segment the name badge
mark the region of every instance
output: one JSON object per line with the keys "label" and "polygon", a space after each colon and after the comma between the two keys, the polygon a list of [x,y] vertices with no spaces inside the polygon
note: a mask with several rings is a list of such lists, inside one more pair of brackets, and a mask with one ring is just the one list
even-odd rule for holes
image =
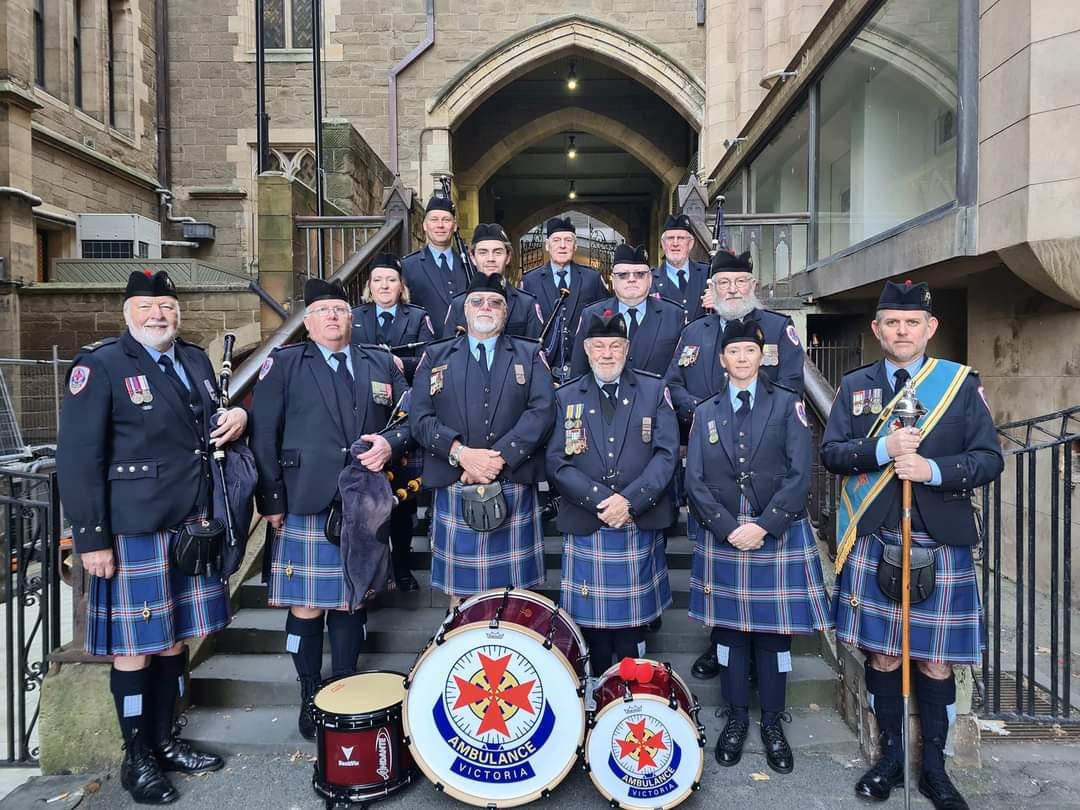
{"label": "name badge", "polygon": [[514,364],[514,373],[517,384],[524,385],[526,381],[525,370],[523,364]]}
{"label": "name badge", "polygon": [[683,349],[678,360],[678,366],[683,367],[688,367],[694,364],[698,358],[700,347],[696,345],[686,345]]}
{"label": "name badge", "polygon": [[767,366],[779,366],[779,359],[778,344],[772,344],[766,343],[763,347],[763,356],[762,365]]}
{"label": "name badge", "polygon": [[716,444],[719,440],[719,436],[715,420],[709,420],[707,425],[708,431],[708,440],[710,444]]}
{"label": "name badge", "polygon": [[643,417],[642,420],[641,431],[642,441],[645,443],[651,443],[652,437],[652,417]]}
{"label": "name badge", "polygon": [[429,394],[434,396],[444,389],[444,374],[449,365],[442,365],[437,367],[432,368],[430,379]]}
{"label": "name badge", "polygon": [[389,406],[393,404],[392,398],[393,394],[392,386],[388,383],[372,381],[371,385],[373,401],[378,405]]}

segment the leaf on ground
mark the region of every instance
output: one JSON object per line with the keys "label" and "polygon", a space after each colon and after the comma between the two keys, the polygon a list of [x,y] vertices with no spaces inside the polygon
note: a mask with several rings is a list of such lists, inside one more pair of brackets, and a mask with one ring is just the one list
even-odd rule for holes
{"label": "leaf on ground", "polygon": [[770,779],[769,774],[762,772],[754,772],[750,774],[750,778],[754,781],[769,781]]}
{"label": "leaf on ground", "polygon": [[1001,736],[1007,736],[1011,734],[1004,721],[991,719],[979,718],[978,724],[981,731],[989,732]]}
{"label": "leaf on ground", "polygon": [[294,753],[289,756],[289,762],[294,763],[304,756],[303,752],[297,749]]}

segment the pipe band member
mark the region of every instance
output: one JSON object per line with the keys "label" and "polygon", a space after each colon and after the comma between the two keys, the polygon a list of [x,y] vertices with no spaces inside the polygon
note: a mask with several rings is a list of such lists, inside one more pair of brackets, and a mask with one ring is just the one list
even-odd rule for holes
{"label": "pipe band member", "polygon": [[311,278],[304,285],[306,341],[276,349],[263,364],[253,397],[251,443],[259,476],[255,504],[274,530],[269,569],[269,605],[289,608],[286,620],[286,650],[291,654],[302,692],[298,728],[304,739],[315,739],[315,727],[310,711],[311,698],[321,681],[324,624],[329,634],[333,676],[354,673],[366,639],[366,609],[350,612],[340,549],[326,534],[328,513],[339,499],[338,476],[351,461],[348,450],[359,437],[372,447],[357,457],[366,469],[377,473],[411,446],[407,424],[379,435],[390,418],[395,404],[406,389],[405,377],[388,352],[379,347],[351,345],[352,312],[340,283]]}
{"label": "pipe band member", "polygon": [[454,296],[466,289],[468,283],[463,259],[454,248],[453,243],[457,224],[453,206],[451,201],[439,195],[433,195],[427,203],[422,225],[427,241],[423,247],[403,257],[401,263],[406,284],[410,292],[412,303],[424,309],[430,316],[434,324],[441,324],[445,321],[450,303]]}
{"label": "pipe band member", "polygon": [[644,656],[646,628],[672,603],[663,539],[675,516],[669,490],[676,459],[678,427],[666,386],[659,376],[625,366],[630,344],[624,317],[612,308],[591,316],[585,326],[583,343],[590,372],[561,386],[556,393],[558,421],[547,449],[547,474],[564,498],[556,523],[563,536],[561,605],[583,629],[589,648],[592,675],[599,676],[617,659]]}
{"label": "pipe band member", "polygon": [[657,267],[652,269],[652,291],[681,305],[686,312],[687,322],[695,320],[703,314],[703,307],[710,276],[710,263],[693,261],[690,257],[696,243],[690,218],[685,214],[667,216],[661,236],[661,242],[664,252],[663,260]]}
{"label": "pipe band member", "polygon": [[135,271],[128,277],[123,308],[126,332],[86,347],[75,359],[69,373],[58,438],[57,467],[61,501],[71,523],[75,548],[89,577],[85,650],[93,655],[114,656],[109,681],[125,746],[120,782],[137,803],[165,804],[180,796],[164,772],[200,773],[223,768],[222,758],[195,749],[174,732],[174,714],[186,670],[186,639],[204,637],[225,627],[230,619],[227,583],[207,576],[187,576],[169,558],[181,527],[207,518],[212,498],[211,450],[242,437],[248,418],[243,408],[228,409],[211,432],[210,419],[220,401],[217,377],[204,350],[178,337],[182,315],[175,285],[166,272]]}
{"label": "pipe band member", "polygon": [[[844,375],[823,436],[822,461],[828,471],[845,476],[838,525],[837,581],[833,604],[838,640],[857,646],[867,654],[865,678],[880,732],[881,757],[855,784],[856,795],[884,802],[903,781],[901,643],[901,606],[880,589],[876,575],[885,547],[901,544],[901,481],[912,481],[912,550],[927,549],[932,556],[935,582],[930,593],[912,591],[910,649],[922,734],[922,764],[918,788],[938,808],[964,808],[968,806],[944,770],[944,747],[955,704],[954,665],[978,665],[986,645],[971,548],[979,541],[971,499],[975,491],[999,477],[1004,464],[990,410],[976,373],[966,366],[927,356],[926,347],[938,328],[928,284],[886,282],[871,326],[885,357]],[[891,415],[894,400],[909,380],[928,413],[913,427],[901,427]]]}

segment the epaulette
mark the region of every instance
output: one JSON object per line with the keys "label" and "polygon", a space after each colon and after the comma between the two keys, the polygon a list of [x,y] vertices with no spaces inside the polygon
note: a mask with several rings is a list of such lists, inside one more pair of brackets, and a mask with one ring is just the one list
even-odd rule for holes
{"label": "epaulette", "polygon": [[798,391],[790,387],[775,381],[771,381],[771,385],[776,388],[778,388],[791,393],[801,398],[802,396]]}
{"label": "epaulette", "polygon": [[657,379],[663,379],[663,375],[658,374],[644,369],[634,368],[632,370],[637,374]]}
{"label": "epaulette", "polygon": [[455,335],[450,336],[430,341],[425,345],[424,349],[425,351],[429,350],[433,347],[440,346],[444,344],[447,344],[465,335]]}
{"label": "epaulette", "polygon": [[388,352],[388,349],[384,346],[378,344],[364,343],[359,344],[353,344],[357,349],[361,349],[381,352]]}
{"label": "epaulette", "polygon": [[877,363],[879,361],[874,361],[848,370],[844,372],[843,377],[845,377],[853,373],[869,368]]}
{"label": "epaulette", "polygon": [[299,348],[304,346],[305,342],[301,341],[301,342],[286,344],[276,347],[271,351],[275,352],[280,352],[293,349]]}
{"label": "epaulette", "polygon": [[776,311],[766,308],[761,308],[760,311],[768,313],[787,320],[792,320],[790,316],[785,313]]}
{"label": "epaulette", "polygon": [[120,338],[116,337],[108,337],[80,347],[82,352],[93,352],[103,347],[116,342]]}
{"label": "epaulette", "polygon": [[664,301],[673,305],[685,311],[685,309],[681,303],[660,294],[654,294],[654,298]]}
{"label": "epaulette", "polygon": [[511,289],[515,290],[517,294],[531,299],[536,300],[536,296],[524,289],[515,285],[507,285],[508,292]]}
{"label": "epaulette", "polygon": [[418,254],[422,252],[423,248],[422,247],[400,258],[404,259],[409,258]]}
{"label": "epaulette", "polygon": [[503,337],[513,340],[528,342],[534,344],[540,344],[541,342],[539,338],[530,337],[521,335],[515,335],[503,333]]}
{"label": "epaulette", "polygon": [[684,329],[690,326],[690,325],[711,317],[716,317],[715,311],[709,310],[705,310],[700,313],[697,317],[689,321],[684,328]]}
{"label": "epaulette", "polygon": [[175,339],[176,343],[198,349],[202,351],[205,351],[204,347],[193,343],[181,337],[177,336]]}
{"label": "epaulette", "polygon": [[523,276],[527,274],[536,270],[542,269],[544,267],[548,264],[541,264],[523,271]]}
{"label": "epaulette", "polygon": [[558,385],[556,390],[567,387],[573,383],[575,383],[579,381],[585,377],[587,373],[585,373],[569,379],[559,384]]}

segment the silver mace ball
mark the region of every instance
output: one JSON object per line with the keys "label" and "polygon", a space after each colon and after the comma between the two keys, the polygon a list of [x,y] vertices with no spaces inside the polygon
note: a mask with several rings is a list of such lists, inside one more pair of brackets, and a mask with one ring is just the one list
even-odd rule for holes
{"label": "silver mace ball", "polygon": [[893,409],[893,415],[900,423],[903,428],[913,427],[921,416],[927,412],[926,408],[918,400],[913,382],[910,378],[905,384],[900,397]]}

